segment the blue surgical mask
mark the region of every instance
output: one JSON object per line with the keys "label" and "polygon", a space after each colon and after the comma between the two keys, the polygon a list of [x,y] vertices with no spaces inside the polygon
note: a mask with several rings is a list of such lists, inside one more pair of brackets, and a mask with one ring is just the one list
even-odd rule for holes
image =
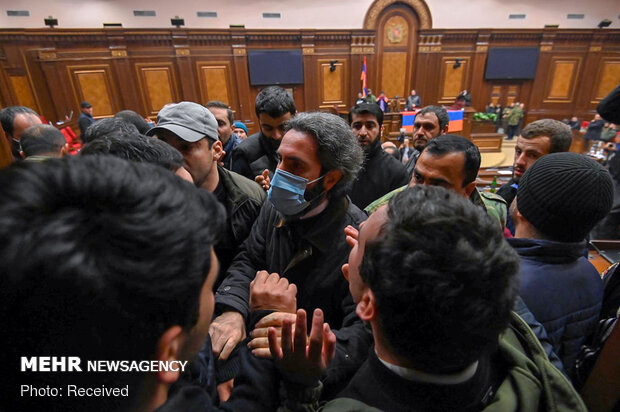
{"label": "blue surgical mask", "polygon": [[304,195],[308,184],[311,184],[323,178],[325,175],[311,181],[299,176],[292,174],[281,169],[277,169],[271,181],[268,194],[268,198],[279,212],[286,216],[293,216],[302,212],[310,206],[311,202],[305,199]]}

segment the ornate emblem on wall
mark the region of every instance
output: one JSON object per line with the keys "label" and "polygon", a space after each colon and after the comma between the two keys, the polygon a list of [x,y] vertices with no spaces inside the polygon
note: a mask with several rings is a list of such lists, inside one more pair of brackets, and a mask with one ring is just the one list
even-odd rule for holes
{"label": "ornate emblem on wall", "polygon": [[388,39],[391,43],[401,43],[404,38],[406,37],[407,33],[407,25],[397,21],[390,21],[386,27],[386,35]]}

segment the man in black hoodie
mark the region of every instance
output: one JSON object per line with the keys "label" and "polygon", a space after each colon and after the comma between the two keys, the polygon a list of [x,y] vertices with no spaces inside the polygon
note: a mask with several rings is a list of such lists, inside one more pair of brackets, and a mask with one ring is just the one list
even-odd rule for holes
{"label": "man in black hoodie", "polygon": [[352,202],[362,210],[370,203],[395,189],[407,184],[409,180],[407,172],[403,164],[385,152],[381,146],[381,134],[383,119],[383,112],[377,105],[362,103],[351,108],[349,115],[349,120],[352,130],[365,154],[365,160],[360,171],[349,192]]}
{"label": "man in black hoodie", "polygon": [[286,90],[278,86],[271,86],[264,89],[256,96],[255,109],[261,131],[250,136],[237,146],[233,153],[232,164],[232,170],[260,184],[267,190],[276,168],[278,161],[276,152],[284,135],[287,122],[296,114],[296,108],[294,100]]}

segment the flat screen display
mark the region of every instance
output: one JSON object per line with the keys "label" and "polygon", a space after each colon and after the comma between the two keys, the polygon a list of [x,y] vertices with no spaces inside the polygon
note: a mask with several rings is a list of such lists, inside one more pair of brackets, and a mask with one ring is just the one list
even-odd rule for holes
{"label": "flat screen display", "polygon": [[248,61],[250,80],[251,86],[298,84],[303,84],[303,71],[302,50],[248,50]]}
{"label": "flat screen display", "polygon": [[486,64],[485,79],[490,80],[513,79],[535,79],[539,53],[539,47],[520,47],[518,48],[489,48],[487,60]]}

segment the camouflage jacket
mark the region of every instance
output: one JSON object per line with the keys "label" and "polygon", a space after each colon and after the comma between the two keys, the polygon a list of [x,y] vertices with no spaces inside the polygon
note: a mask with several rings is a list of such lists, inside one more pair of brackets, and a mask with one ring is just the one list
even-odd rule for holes
{"label": "camouflage jacket", "polygon": [[[503,230],[506,224],[507,214],[507,205],[505,200],[497,194],[482,192],[475,188],[469,198],[472,202],[474,204],[484,208],[489,216],[498,222]],[[363,210],[369,215],[373,213],[382,206],[388,204],[389,201],[393,196],[407,188],[407,186],[403,186],[392,191],[374,201]]]}

